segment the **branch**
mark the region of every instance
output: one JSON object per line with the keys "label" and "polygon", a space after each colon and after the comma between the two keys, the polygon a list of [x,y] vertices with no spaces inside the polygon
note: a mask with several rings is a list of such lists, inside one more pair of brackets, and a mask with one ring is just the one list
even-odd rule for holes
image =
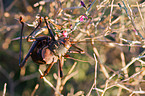
{"label": "branch", "polygon": [[6,92],[6,89],[7,83],[4,84],[3,95],[1,96],[5,96]]}
{"label": "branch", "polygon": [[[50,82],[44,77],[42,77],[44,81],[45,82],[52,88],[54,88],[52,89],[56,92],[61,96],[64,96],[57,90],[56,89],[51,83],[52,82]],[[40,74],[43,75],[42,71],[39,69]]]}

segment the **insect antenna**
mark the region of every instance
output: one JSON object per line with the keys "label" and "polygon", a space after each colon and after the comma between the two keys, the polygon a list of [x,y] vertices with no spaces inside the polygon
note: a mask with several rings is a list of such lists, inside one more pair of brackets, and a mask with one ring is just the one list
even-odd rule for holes
{"label": "insect antenna", "polygon": [[20,45],[19,58],[19,65],[20,67],[22,53],[22,38],[24,26],[23,18],[21,17],[20,16],[19,20],[22,25],[21,29],[20,38]]}

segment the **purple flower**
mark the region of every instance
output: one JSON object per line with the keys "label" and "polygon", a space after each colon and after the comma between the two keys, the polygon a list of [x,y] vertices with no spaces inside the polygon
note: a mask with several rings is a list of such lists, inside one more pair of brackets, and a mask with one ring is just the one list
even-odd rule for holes
{"label": "purple flower", "polygon": [[81,5],[86,8],[86,7],[83,1],[81,1]]}

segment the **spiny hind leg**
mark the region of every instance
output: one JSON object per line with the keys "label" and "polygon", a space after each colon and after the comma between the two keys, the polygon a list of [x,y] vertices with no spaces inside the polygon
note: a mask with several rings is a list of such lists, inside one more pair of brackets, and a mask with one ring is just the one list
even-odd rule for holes
{"label": "spiny hind leg", "polygon": [[39,77],[42,78],[47,75],[54,64],[56,62],[52,62],[47,68],[44,72],[44,74]]}

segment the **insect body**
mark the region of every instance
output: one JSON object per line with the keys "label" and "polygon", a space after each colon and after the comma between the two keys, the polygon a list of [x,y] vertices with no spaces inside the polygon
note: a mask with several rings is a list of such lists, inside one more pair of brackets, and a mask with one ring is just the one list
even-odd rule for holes
{"label": "insect body", "polygon": [[[72,45],[69,39],[66,35],[63,36],[58,38],[58,40],[56,40],[53,33],[51,29],[48,20],[47,22],[47,17],[44,17],[45,22],[49,32],[50,36],[44,36],[33,38],[32,39],[33,35],[33,34],[35,31],[40,25],[42,21],[41,17],[40,17],[38,26],[37,26],[31,34],[27,37],[27,41],[29,42],[33,42],[33,43],[28,53],[25,58],[24,58],[22,62],[21,61],[21,52],[22,40],[21,42],[22,38],[22,35],[24,24],[22,20],[22,17],[20,17],[20,22],[22,23],[22,27],[20,41],[20,52],[19,57],[20,55],[19,60],[19,66],[22,67],[26,64],[25,63],[29,57],[30,56],[31,56],[33,61],[39,64],[50,64],[44,73],[44,75],[40,77],[46,76],[49,72],[54,63],[56,63],[59,59],[59,69],[60,77],[63,77],[62,68],[61,59],[62,61],[62,56],[64,56],[69,50]],[[79,53],[81,53],[84,51],[74,45],[73,46],[79,50]]]}

